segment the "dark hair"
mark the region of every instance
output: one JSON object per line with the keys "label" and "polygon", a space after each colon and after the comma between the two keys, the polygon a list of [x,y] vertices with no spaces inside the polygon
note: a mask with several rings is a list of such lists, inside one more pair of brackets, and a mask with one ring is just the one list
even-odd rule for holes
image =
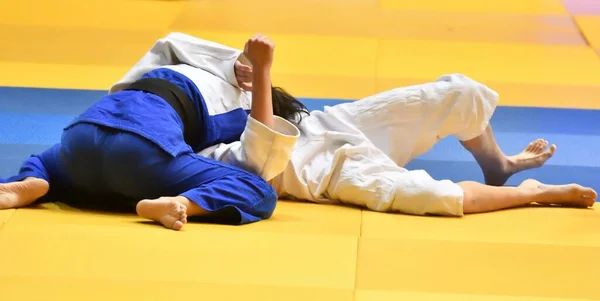
{"label": "dark hair", "polygon": [[303,113],[310,115],[308,110],[305,105],[290,94],[280,87],[272,87],[272,101],[273,111],[274,115],[278,116],[287,120],[293,123],[299,124],[301,122]]}

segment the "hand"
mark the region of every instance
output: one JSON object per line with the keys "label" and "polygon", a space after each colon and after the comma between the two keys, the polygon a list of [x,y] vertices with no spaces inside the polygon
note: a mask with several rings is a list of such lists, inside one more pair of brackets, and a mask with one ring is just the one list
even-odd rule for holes
{"label": "hand", "polygon": [[239,60],[237,60],[234,65],[234,70],[236,78],[238,84],[242,89],[247,91],[251,91],[252,87],[252,67],[246,65]]}
{"label": "hand", "polygon": [[254,68],[270,68],[273,60],[274,44],[270,39],[265,36],[261,34],[256,34],[246,42],[244,52],[245,57],[248,59]]}

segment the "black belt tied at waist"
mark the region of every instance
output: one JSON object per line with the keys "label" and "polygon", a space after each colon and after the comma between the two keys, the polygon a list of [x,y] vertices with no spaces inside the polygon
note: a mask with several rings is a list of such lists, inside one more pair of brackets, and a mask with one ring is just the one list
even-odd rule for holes
{"label": "black belt tied at waist", "polygon": [[189,97],[183,90],[176,85],[164,79],[152,78],[143,78],[145,79],[140,79],[126,86],[123,90],[134,90],[147,92],[158,96],[166,101],[176,112],[178,114],[184,125],[184,140],[188,145],[193,146],[199,141],[199,125],[200,119],[191,99]]}

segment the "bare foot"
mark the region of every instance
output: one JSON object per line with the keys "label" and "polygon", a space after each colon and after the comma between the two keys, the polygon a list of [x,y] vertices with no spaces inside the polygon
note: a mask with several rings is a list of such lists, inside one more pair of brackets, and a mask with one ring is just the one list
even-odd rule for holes
{"label": "bare foot", "polygon": [[541,167],[545,162],[553,156],[556,150],[556,145],[552,145],[548,148],[548,141],[541,139],[537,139],[529,144],[525,150],[519,154],[512,156],[506,157],[506,160],[495,166],[484,166],[484,175],[486,184],[494,186],[503,186],[512,175],[525,170]]}
{"label": "bare foot", "polygon": [[522,182],[519,186],[519,188],[529,189],[533,189],[536,193],[538,199],[534,202],[541,204],[552,205],[557,205],[569,207],[587,208],[594,206],[596,200],[598,196],[596,192],[591,188],[583,187],[577,184],[557,185],[548,185],[532,179],[529,179]]}
{"label": "bare foot", "polygon": [[43,179],[33,178],[28,178],[22,181],[9,183],[0,184],[0,210],[27,206],[46,194],[49,190],[49,183]]}
{"label": "bare foot", "polygon": [[153,220],[160,223],[167,228],[175,230],[180,230],[187,221],[186,206],[176,200],[181,196],[177,197],[163,197],[152,200],[143,200],[138,203],[136,207],[137,214],[141,217]]}
{"label": "bare foot", "polygon": [[549,159],[553,156],[556,150],[556,145],[552,144],[549,148],[548,145],[548,141],[541,139],[537,139],[529,144],[527,148],[524,151],[517,155],[508,157],[510,167],[514,173],[529,169],[536,168],[541,166]]}

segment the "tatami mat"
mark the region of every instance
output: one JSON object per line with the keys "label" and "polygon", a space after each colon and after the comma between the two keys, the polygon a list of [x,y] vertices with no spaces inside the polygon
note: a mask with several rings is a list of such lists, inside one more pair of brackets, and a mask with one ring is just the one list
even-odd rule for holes
{"label": "tatami mat", "polygon": [[[461,219],[449,218],[427,218],[389,214],[380,214],[373,212],[363,211],[363,218],[361,236],[368,238],[390,238],[402,240],[425,240],[458,241],[505,244],[531,244],[548,245],[555,244],[579,246],[600,246],[600,232],[587,230],[600,228],[600,211],[592,209],[587,210],[566,208],[532,207],[483,214],[469,215]],[[399,231],[399,229],[411,229],[411,231]]]}
{"label": "tatami mat", "polygon": [[500,295],[595,299],[600,298],[600,294],[595,277],[600,266],[600,261],[597,256],[598,248],[589,246],[524,244],[502,244],[482,242],[448,241],[413,239],[361,238],[359,248],[356,289],[375,290],[412,291],[436,293],[450,292],[483,295]]}
{"label": "tatami mat", "polygon": [[16,210],[12,209],[10,210],[4,210],[0,211],[0,227],[10,219]]}
{"label": "tatami mat", "polygon": [[565,9],[561,0],[528,0],[524,1],[518,0],[492,1],[478,1],[462,0],[444,1],[430,0],[414,1],[392,0],[380,0],[381,4],[385,8],[412,10],[443,11],[473,12],[478,13],[508,13],[543,14],[567,14],[567,10]]}
{"label": "tatami mat", "polygon": [[[442,74],[461,72],[499,91],[501,105],[492,121],[499,142],[507,153],[518,152],[529,140],[541,137],[559,145],[557,153],[545,167],[514,176],[508,183],[515,184],[529,176],[551,183],[579,182],[600,189],[600,161],[596,155],[600,142],[600,55],[599,1],[592,0],[517,0],[495,1],[314,0],[298,1],[265,0],[173,1],[137,0],[94,0],[16,1],[0,0],[0,157],[0,178],[16,173],[22,160],[58,141],[62,127],[96,100],[138,60],[155,40],[172,31],[180,31],[240,48],[255,31],[267,34],[277,42],[273,72],[274,82],[301,98],[311,110],[351,101],[388,89],[435,80]],[[426,217],[370,212],[351,207],[281,201],[270,220],[240,227],[188,223],[182,232],[170,231],[133,216],[82,212],[59,203],[26,209],[0,211],[0,301],[59,300],[161,300],[167,299],[365,301],[377,300],[452,301],[554,301],[600,300],[600,231],[600,210],[533,207],[454,218]],[[482,180],[481,172],[471,156],[450,138],[410,164],[410,168],[425,169],[437,178]]]}
{"label": "tatami mat", "polygon": [[[353,301],[353,290],[312,287],[295,287],[259,285],[241,285],[193,282],[161,281],[110,279],[90,279],[75,277],[54,278],[42,277],[28,277],[16,276],[4,277],[0,276],[0,281],[6,286],[0,293],[1,300],[53,300],[76,301],[84,300],[95,301],[115,300],[120,301],[138,300],[151,301],[160,301],[183,297],[190,298],[200,298],[217,301],[225,301],[242,299],[252,301],[279,300],[301,301],[306,300]],[[37,290],[31,290],[31,283],[36,283]],[[46,298],[40,299],[41,291]]]}
{"label": "tatami mat", "polygon": [[[585,37],[591,46],[596,49],[600,49],[600,12],[598,15],[592,16],[576,16],[575,19]],[[600,8],[600,3],[598,5]]]}
{"label": "tatami mat", "polygon": [[424,293],[420,292],[408,292],[388,291],[366,290],[358,290],[356,296],[356,301],[383,301],[402,300],[425,301],[546,301],[550,300],[555,301],[582,301],[590,299],[559,298],[546,298],[540,297],[518,296],[494,295],[459,294]]}
{"label": "tatami mat", "polygon": [[[33,209],[23,209],[17,211],[10,223],[6,224],[0,236],[0,245],[10,247],[1,249],[0,276],[33,276],[57,278],[111,279],[127,281],[191,282],[242,285],[260,285],[314,287],[352,290],[354,286],[357,240],[356,235],[308,235],[303,231],[271,231],[263,226],[262,230],[249,227],[233,227],[202,225],[190,225],[182,232],[167,231],[161,227],[141,222],[138,217]],[[271,228],[278,229],[277,224],[295,223],[297,228],[310,229],[315,227],[314,221],[298,213],[285,215],[285,209],[282,216],[271,221]],[[356,230],[361,215],[349,213],[355,217],[348,230]],[[339,217],[342,225],[344,218],[339,215],[339,210],[333,209],[332,218]],[[330,209],[323,207],[312,211],[322,214]],[[320,233],[329,233],[327,226],[320,226]],[[286,204],[298,207],[304,204]],[[338,231],[339,225],[334,225],[334,231]]]}

